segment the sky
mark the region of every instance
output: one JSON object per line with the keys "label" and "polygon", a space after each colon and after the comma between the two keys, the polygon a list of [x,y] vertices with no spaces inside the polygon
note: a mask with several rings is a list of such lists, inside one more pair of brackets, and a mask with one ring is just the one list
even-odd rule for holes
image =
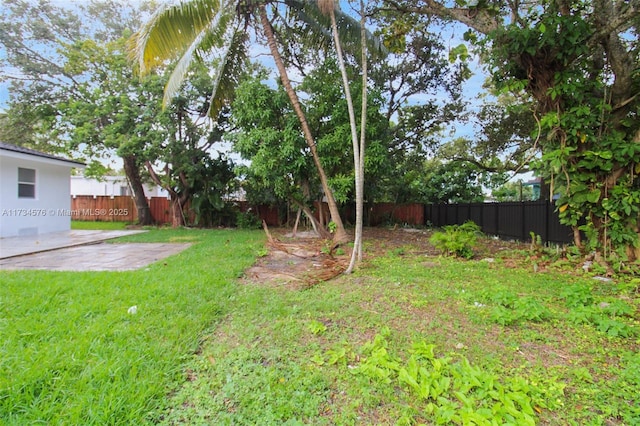
{"label": "sky", "polygon": [[4,83],[0,83],[0,112],[4,112],[6,108],[6,103],[8,99],[9,93],[8,89]]}
{"label": "sky", "polygon": [[[6,103],[8,99],[9,94],[8,87],[8,83],[3,81],[0,77],[0,112],[3,112],[6,108]],[[4,47],[0,47],[0,63],[6,59],[6,52]]]}
{"label": "sky", "polygon": [[[463,93],[465,93],[467,99],[471,104],[471,108],[477,108],[478,104],[477,95],[483,91],[482,86],[486,78],[486,74],[482,70],[476,59],[472,64],[473,75],[464,85]],[[453,26],[443,30],[445,31],[442,35],[443,39],[453,47],[461,43],[461,36],[465,29],[460,27]],[[469,123],[457,122],[452,127],[453,131],[453,135],[446,135],[446,139],[461,137],[473,137],[473,126]],[[257,46],[252,51],[254,57],[268,67],[274,69],[273,61],[265,47]],[[0,112],[5,109],[9,94],[8,89],[9,84],[5,81],[0,81]],[[85,3],[81,0],[52,0],[54,4],[73,8],[73,6],[80,3]],[[301,79],[293,72],[291,77],[295,82]],[[0,52],[0,59],[6,57],[6,53],[3,48]],[[412,101],[418,103],[421,101],[420,96],[415,96]],[[345,4],[342,9],[348,10]]]}

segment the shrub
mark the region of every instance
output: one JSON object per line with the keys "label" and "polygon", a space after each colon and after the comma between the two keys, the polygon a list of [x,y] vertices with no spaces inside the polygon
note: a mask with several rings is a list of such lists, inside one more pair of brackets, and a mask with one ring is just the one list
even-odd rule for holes
{"label": "shrub", "polygon": [[455,256],[470,259],[474,256],[473,249],[477,242],[477,237],[480,232],[480,227],[471,221],[467,221],[462,225],[453,225],[445,226],[443,231],[436,232],[431,238],[430,241],[434,246],[444,254],[451,256]]}
{"label": "shrub", "polygon": [[258,216],[250,210],[246,212],[241,212],[237,214],[236,220],[236,224],[238,228],[243,229],[259,229],[261,226],[261,222]]}

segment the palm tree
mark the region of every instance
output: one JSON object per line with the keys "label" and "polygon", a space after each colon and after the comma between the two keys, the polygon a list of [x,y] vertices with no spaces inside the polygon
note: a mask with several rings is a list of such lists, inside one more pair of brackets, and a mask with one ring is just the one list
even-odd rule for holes
{"label": "palm tree", "polygon": [[358,130],[348,76],[336,18],[336,11],[339,7],[339,2],[335,0],[317,0],[321,12],[330,17],[332,31],[339,67],[342,77],[345,96],[347,103],[350,125],[353,150],[356,202],[356,226],[353,252],[346,273],[351,273],[355,267],[356,261],[362,260],[364,189],[364,165],[367,100],[367,50],[365,20],[364,1],[360,0],[361,25],[362,85],[362,104],[360,141],[358,137]]}
{"label": "palm tree", "polygon": [[[299,120],[304,137],[313,158],[330,211],[331,219],[335,224],[334,244],[342,244],[349,240],[339,213],[337,205],[318,154],[315,141],[298,97],[292,85],[283,60],[279,52],[276,38],[267,10],[267,5],[276,3],[273,14],[277,14],[277,3],[272,0],[192,0],[176,5],[166,5],[160,8],[142,28],[132,37],[130,48],[132,58],[138,63],[142,74],[148,73],[152,68],[166,65],[168,60],[178,60],[166,86],[164,102],[168,104],[186,77],[192,61],[201,59],[210,52],[219,54],[212,73],[214,86],[209,112],[210,117],[216,116],[225,103],[231,99],[245,61],[248,39],[248,28],[252,23],[262,30],[278,70],[282,83]],[[299,18],[313,16],[300,12],[316,3],[300,0],[286,0],[286,4]],[[345,15],[342,20],[350,23],[351,31],[360,25],[353,25],[355,21]],[[319,29],[320,22],[310,27]]]}

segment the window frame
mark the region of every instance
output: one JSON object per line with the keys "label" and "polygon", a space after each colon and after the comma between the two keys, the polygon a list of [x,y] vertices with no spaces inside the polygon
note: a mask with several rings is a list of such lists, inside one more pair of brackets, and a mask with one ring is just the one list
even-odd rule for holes
{"label": "window frame", "polygon": [[[17,181],[18,185],[18,199],[36,199],[37,179],[37,170],[35,169],[24,167],[18,167],[17,171],[18,177]],[[24,180],[25,176],[23,176],[21,181],[21,170],[29,171],[33,173],[33,181]],[[30,188],[32,189],[27,193],[30,195],[24,195],[21,189]]]}

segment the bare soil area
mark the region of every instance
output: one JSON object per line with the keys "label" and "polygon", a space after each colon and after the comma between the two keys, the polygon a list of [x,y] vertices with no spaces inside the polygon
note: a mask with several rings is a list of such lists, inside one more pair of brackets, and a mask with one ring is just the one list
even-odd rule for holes
{"label": "bare soil area", "polygon": [[[289,229],[275,229],[270,231],[273,240],[267,243],[268,253],[257,261],[255,265],[245,271],[245,282],[274,286],[283,286],[293,289],[303,289],[341,274],[347,268],[350,258],[351,247],[347,245],[331,252],[329,243],[308,232],[300,232],[294,237]],[[364,233],[364,260],[391,252],[401,255],[405,254],[435,256],[440,254],[429,241],[433,230],[406,228],[365,228]],[[492,238],[480,238],[478,246],[474,250],[477,258],[490,258],[506,251],[527,248],[525,243],[503,241]]]}

